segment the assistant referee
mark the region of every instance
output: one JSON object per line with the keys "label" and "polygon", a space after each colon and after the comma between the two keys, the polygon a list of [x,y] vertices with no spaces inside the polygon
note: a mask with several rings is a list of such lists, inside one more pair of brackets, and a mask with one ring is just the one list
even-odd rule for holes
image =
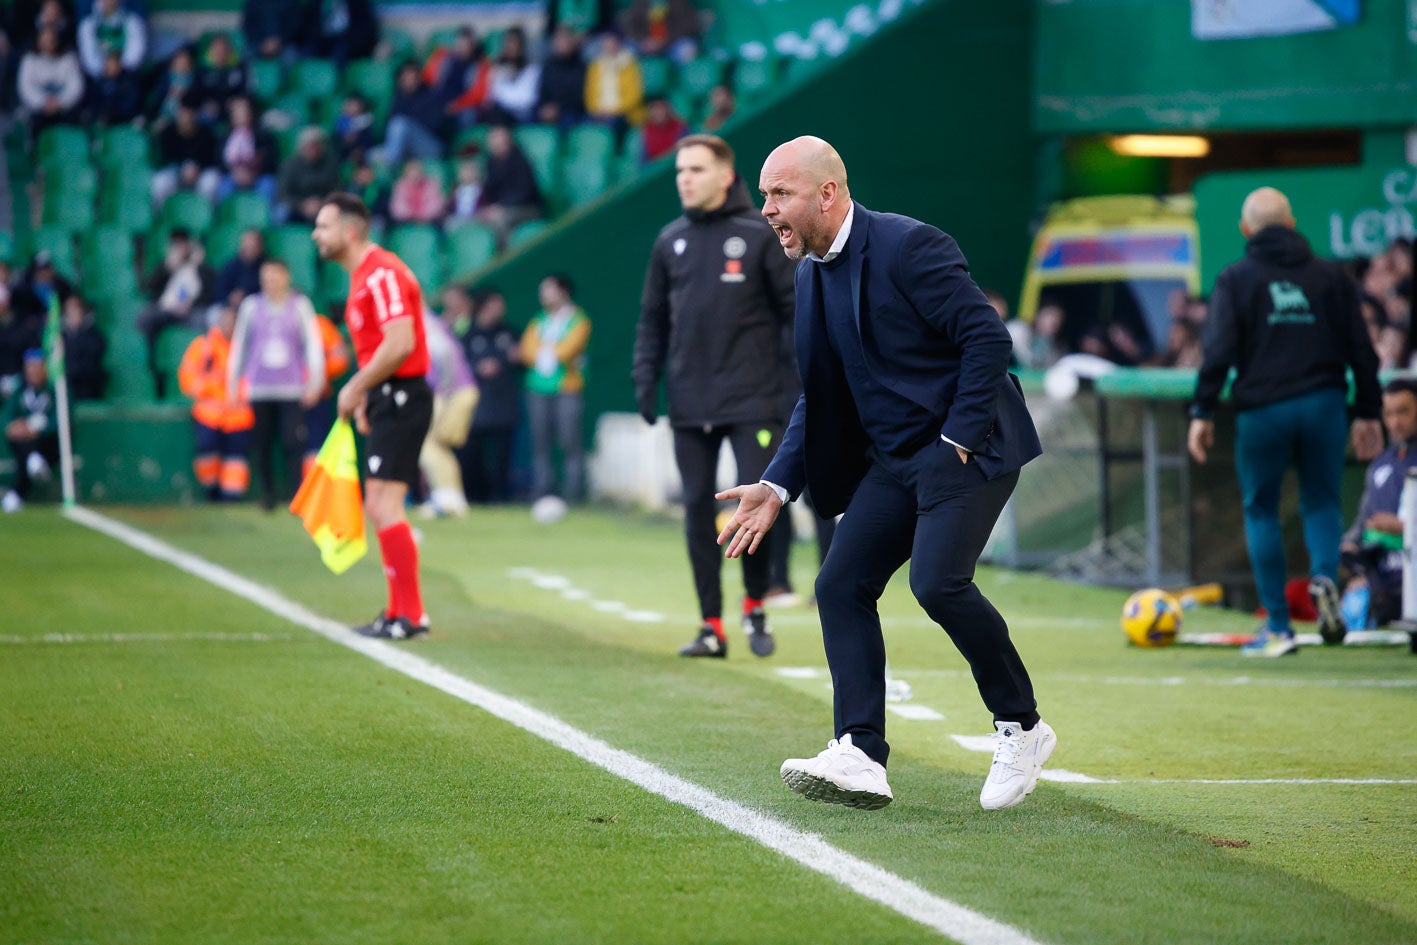
{"label": "assistant referee", "polygon": [[407,491],[418,482],[420,451],[432,421],[433,397],[425,377],[430,361],[426,341],[421,288],[415,276],[396,255],[370,241],[370,211],[359,198],[346,192],[329,195],[317,214],[313,237],[322,258],[338,263],[352,273],[346,313],[358,369],[339,392],[337,406],[340,418],[353,418],[357,429],[366,436],[365,506],[379,541],[389,592],[388,604],[370,623],[355,628],[360,635],[402,640],[428,632],[431,623],[421,600],[417,546],[404,512]]}

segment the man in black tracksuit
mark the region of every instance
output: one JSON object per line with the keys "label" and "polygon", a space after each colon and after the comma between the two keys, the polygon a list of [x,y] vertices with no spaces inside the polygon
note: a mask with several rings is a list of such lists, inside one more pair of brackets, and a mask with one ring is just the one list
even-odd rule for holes
{"label": "man in black tracksuit", "polygon": [[[1261,601],[1267,610],[1267,623],[1244,650],[1245,655],[1280,656],[1297,652],[1285,594],[1286,567],[1279,515],[1280,489],[1289,465],[1297,466],[1305,540],[1310,558],[1310,585],[1325,642],[1341,642],[1344,632],[1336,584],[1342,523],[1340,499],[1345,442],[1351,437],[1358,459],[1368,461],[1382,448],[1378,362],[1360,314],[1356,287],[1335,263],[1317,258],[1298,231],[1287,197],[1273,188],[1259,188],[1245,199],[1240,227],[1247,240],[1246,257],[1224,269],[1216,279],[1204,332],[1204,356],[1192,405],[1188,447],[1196,461],[1204,463],[1213,440],[1213,414],[1231,367],[1236,372],[1229,399],[1237,412],[1235,462],[1242,492],[1247,545]],[[1347,370],[1352,369],[1355,393],[1351,427],[1347,416]]]}
{"label": "man in black tracksuit", "polygon": [[[724,657],[727,647],[722,621],[721,556],[717,544],[715,483],[719,452],[725,438],[732,444],[740,481],[756,482],[777,448],[785,423],[782,379],[793,356],[794,264],[779,250],[776,237],[751,202],[745,184],[734,174],[732,149],[716,135],[691,135],[677,143],[676,182],[684,214],[661,231],[653,247],[642,298],[632,372],[640,415],[651,425],[657,420],[659,379],[667,379],[669,414],[686,509],[686,538],[703,620],[697,638],[679,651],[684,656]],[[768,586],[768,556],[744,556],[743,626],[754,654],[769,656],[775,647],[761,603]]]}

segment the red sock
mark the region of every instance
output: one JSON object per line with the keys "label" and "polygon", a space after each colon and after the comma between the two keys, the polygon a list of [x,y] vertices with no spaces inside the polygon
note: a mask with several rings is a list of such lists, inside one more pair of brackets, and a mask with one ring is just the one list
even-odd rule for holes
{"label": "red sock", "polygon": [[418,551],[410,526],[404,521],[378,532],[378,536],[390,591],[390,606],[393,611],[389,616],[403,616],[415,622],[420,621],[424,615],[418,576]]}
{"label": "red sock", "polygon": [[746,597],[743,600],[743,614],[748,615],[755,609],[762,607],[763,603],[762,599],[757,599]]}
{"label": "red sock", "polygon": [[710,617],[704,619],[704,624],[709,626],[717,637],[721,640],[725,638],[721,617]]}

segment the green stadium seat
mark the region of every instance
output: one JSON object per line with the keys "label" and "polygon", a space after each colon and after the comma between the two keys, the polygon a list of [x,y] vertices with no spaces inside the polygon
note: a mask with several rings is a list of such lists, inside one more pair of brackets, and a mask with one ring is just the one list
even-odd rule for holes
{"label": "green stadium seat", "polygon": [[417,278],[422,288],[425,300],[431,302],[441,289],[443,278],[443,262],[440,233],[436,227],[426,224],[406,224],[393,227],[386,247],[405,262]]}
{"label": "green stadium seat", "polygon": [[337,302],[343,304],[349,296],[350,273],[337,263],[322,260],[319,270],[319,285],[317,311],[327,314],[333,303]]}
{"label": "green stadium seat", "polygon": [[376,58],[382,61],[390,62],[396,67],[402,62],[417,58],[417,44],[413,38],[408,32],[394,28],[382,27],[381,36],[376,53]]}
{"label": "green stadium seat", "polygon": [[312,239],[310,227],[298,223],[269,228],[265,232],[267,256],[285,262],[290,271],[293,285],[298,291],[309,294],[314,292],[318,286],[317,252]]}
{"label": "green stadium seat", "polygon": [[526,156],[536,174],[539,185],[545,195],[549,196],[559,192],[559,155],[560,145],[559,136],[554,126],[524,125],[516,128],[514,134],[517,143]]}
{"label": "green stadium seat", "polygon": [[489,59],[494,59],[500,54],[506,33],[504,29],[492,29],[482,36],[482,42],[485,53]]}
{"label": "green stadium seat", "polygon": [[100,195],[99,218],[100,223],[120,226],[131,232],[146,231],[153,223],[151,199],[150,172],[145,168],[129,165],[111,168],[106,176]]}
{"label": "green stadium seat", "polygon": [[203,236],[213,223],[213,209],[209,201],[198,193],[187,191],[180,191],[171,195],[163,204],[159,213],[159,220],[166,228],[183,227],[190,231],[196,236]]}
{"label": "green stadium seat", "polygon": [[431,32],[424,44],[422,58],[425,60],[440,48],[452,46],[458,32],[459,27],[444,27]]}
{"label": "green stadium seat", "polygon": [[287,91],[292,94],[299,95],[308,100],[334,96],[339,87],[339,77],[338,68],[334,62],[329,60],[309,58],[298,61],[290,71]]}
{"label": "green stadium seat", "polygon": [[13,233],[8,229],[0,229],[0,262],[4,262],[10,264],[14,269],[17,262],[16,255],[16,247]]}
{"label": "green stadium seat", "polygon": [[251,96],[261,103],[270,104],[280,93],[284,76],[284,67],[278,60],[256,59],[249,62],[247,90]]}
{"label": "green stadium seat", "polygon": [[150,168],[150,149],[148,136],[144,131],[131,125],[119,125],[104,130],[97,136],[96,157],[100,166],[106,169],[110,168],[127,167]]}
{"label": "green stadium seat", "polygon": [[133,324],[115,324],[109,334],[106,358],[109,375],[106,398],[111,401],[151,401],[155,399],[152,377],[146,365],[147,356],[145,340]]}
{"label": "green stadium seat", "polygon": [[751,103],[760,99],[773,88],[780,72],[781,62],[775,56],[760,60],[741,60],[737,63],[734,74],[734,90],[741,104]]}
{"label": "green stadium seat", "polygon": [[516,247],[524,244],[538,237],[541,233],[549,228],[550,224],[543,220],[533,220],[521,224],[514,228],[509,237],[508,243],[509,247]]}
{"label": "green stadium seat", "polygon": [[347,92],[358,92],[370,101],[373,110],[377,116],[386,112],[394,95],[394,89],[396,66],[394,61],[367,59],[354,61],[347,66],[344,75],[343,89]]}
{"label": "green stadium seat", "polygon": [[681,87],[670,94],[669,101],[674,110],[680,115],[691,128],[700,126],[705,104],[705,98],[701,95]]}
{"label": "green stadium seat", "polygon": [[140,295],[139,280],[131,260],[124,262],[116,262],[106,265],[91,265],[86,262],[82,287],[85,294],[92,302],[99,303],[131,298]]}
{"label": "green stadium seat", "polygon": [[603,195],[612,183],[608,160],[603,158],[579,158],[568,163],[562,168],[563,184],[563,194],[567,207],[574,207],[586,203]]}
{"label": "green stadium seat", "polygon": [[609,160],[616,150],[614,130],[605,125],[586,123],[571,128],[567,135],[566,152],[567,160]]}
{"label": "green stadium seat", "polygon": [[270,224],[270,208],[265,198],[260,194],[249,192],[237,192],[222,201],[216,209],[215,218],[216,223],[237,225],[246,228],[263,229]]}
{"label": "green stadium seat", "polygon": [[696,96],[705,96],[716,85],[722,81],[723,73],[723,63],[711,57],[702,56],[680,66],[676,89],[688,92]]}
{"label": "green stadium seat", "polygon": [[216,224],[209,230],[204,239],[207,260],[217,271],[235,256],[238,250],[241,235],[248,227],[236,222],[222,222]]}
{"label": "green stadium seat", "polygon": [[475,144],[480,154],[486,155],[487,149],[487,140],[490,133],[491,127],[487,125],[475,125],[459,131],[454,135],[452,153],[457,154],[469,145]]}
{"label": "green stadium seat", "polygon": [[31,241],[31,254],[43,251],[48,252],[54,263],[57,272],[73,282],[78,279],[73,232],[63,228],[51,226],[42,226],[33,233]]}
{"label": "green stadium seat", "polygon": [[674,84],[674,74],[672,61],[664,57],[649,57],[640,61],[644,93],[646,97],[656,97],[666,95]]}
{"label": "green stadium seat", "polygon": [[95,199],[97,188],[97,175],[93,168],[85,164],[64,167],[61,177],[57,172],[57,167],[52,167],[45,186],[42,219],[44,225],[62,228],[72,232],[81,231],[93,225],[95,216]]}
{"label": "green stadium seat", "polygon": [[96,271],[111,266],[115,267],[126,264],[130,269],[134,260],[134,248],[132,234],[121,226],[102,224],[90,228],[81,235],[81,260],[86,279],[91,278]]}
{"label": "green stadium seat", "polygon": [[77,164],[88,165],[90,144],[87,132],[84,128],[76,126],[56,125],[44,129],[40,134],[36,146],[36,161],[42,166],[68,167]]}
{"label": "green stadium seat", "polygon": [[497,250],[497,242],[495,232],[488,226],[478,223],[468,223],[459,227],[448,234],[447,240],[450,275],[455,278],[461,278],[482,268],[495,257]]}

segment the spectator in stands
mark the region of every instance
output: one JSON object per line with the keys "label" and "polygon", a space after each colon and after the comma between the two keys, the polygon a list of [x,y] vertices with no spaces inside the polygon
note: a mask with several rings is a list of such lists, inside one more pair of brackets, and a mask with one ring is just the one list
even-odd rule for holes
{"label": "spectator in stands", "polygon": [[15,462],[14,486],[0,500],[0,508],[7,514],[18,512],[28,496],[33,480],[46,481],[50,476],[51,467],[59,462],[58,417],[56,396],[48,375],[44,351],[34,347],[23,354],[23,383],[19,390],[6,400],[0,415],[0,424]]}
{"label": "spectator in stands", "polygon": [[390,201],[390,218],[399,223],[436,223],[442,220],[447,208],[447,200],[441,182],[427,173],[422,162],[415,159],[406,162],[398,179],[393,186]]}
{"label": "spectator in stands", "polygon": [[85,80],[78,58],[73,51],[62,48],[59,32],[51,28],[41,30],[36,39],[35,48],[24,55],[20,62],[17,83],[19,103],[28,111],[31,130],[35,135],[50,125],[70,123],[76,120],[85,89]]}
{"label": "spectator in stands", "polygon": [[396,91],[386,129],[384,144],[372,153],[373,160],[388,166],[396,166],[411,157],[433,160],[442,159],[443,143],[438,133],[442,123],[442,110],[436,93],[424,84],[416,64],[406,63],[398,69]]}
{"label": "spectator in stands", "polygon": [[104,362],[107,345],[104,336],[95,324],[91,310],[82,297],[75,293],[64,303],[62,328],[65,372],[71,398],[77,400],[97,400],[102,398],[107,381],[107,373]]}
{"label": "spectator in stands", "polygon": [[306,409],[304,418],[306,430],[305,452],[302,468],[302,482],[316,460],[320,449],[332,428],[335,417],[334,385],[348,372],[351,361],[351,351],[340,330],[331,319],[318,312],[315,317],[323,348],[325,368],[325,383],[315,404]]}
{"label": "spectator in stands", "polygon": [[1103,358],[1121,366],[1136,366],[1147,360],[1152,354],[1149,340],[1143,340],[1133,328],[1119,321],[1114,321],[1109,324],[1095,326],[1084,335],[1080,343],[1081,350],[1085,353]]}
{"label": "spectator in stands", "polygon": [[421,511],[426,517],[464,516],[468,509],[461,472],[455,450],[462,448],[467,441],[471,421],[478,399],[478,389],[462,348],[442,315],[430,312],[425,319],[425,331],[430,363],[427,379],[434,392],[433,417],[419,456],[419,465],[429,486],[429,499]]}
{"label": "spectator in stands", "polygon": [[1170,368],[1198,369],[1203,361],[1203,353],[1200,328],[1188,319],[1182,318],[1172,320],[1168,335],[1168,341],[1165,350],[1157,353],[1145,362],[1146,366]]}
{"label": "spectator in stands", "polygon": [[477,120],[480,111],[487,99],[491,78],[491,67],[472,27],[463,27],[457,32],[451,47],[441,47],[430,56],[421,76],[423,84],[432,89],[439,108],[437,122],[427,126],[432,131],[438,130],[445,115],[461,124],[470,124]]}
{"label": "spectator in stands", "polygon": [[15,282],[12,293],[15,312],[18,318],[37,332],[42,331],[51,305],[56,298],[61,308],[74,291],[73,286],[57,271],[51,255],[47,250],[39,250],[33,257],[30,263]]}
{"label": "spectator in stands", "polygon": [[194,191],[213,202],[222,182],[215,139],[210,128],[200,123],[194,102],[185,99],[179,106],[173,123],[162,130],[158,137],[158,169],[152,176],[151,191],[155,206],[160,207],[176,191]]}
{"label": "spectator in stands", "polygon": [[544,210],[544,202],[531,164],[513,139],[510,130],[504,126],[492,128],[488,140],[489,156],[487,162],[486,178],[476,218],[492,227],[497,232],[499,243],[504,245],[511,230],[518,224],[542,217]]}
{"label": "spectator in stands", "polygon": [[288,62],[294,59],[296,43],[303,24],[303,19],[289,0],[244,0],[242,11],[242,29],[246,39],[246,47],[251,55],[264,59],[281,59]]}
{"label": "spectator in stands", "polygon": [[184,47],[176,51],[169,59],[165,70],[159,75],[150,94],[146,110],[153,132],[160,132],[174,121],[178,111],[195,87],[196,73],[193,55],[190,50]]}
{"label": "spectator in stands", "polygon": [[541,67],[529,59],[525,31],[519,27],[512,27],[505,32],[499,54],[492,65],[489,90],[490,100],[483,111],[482,120],[489,123],[522,123],[534,121],[541,81]]}
{"label": "spectator in stands", "polygon": [[[268,512],[276,508],[277,499],[288,500],[299,486],[306,443],[305,411],[319,402],[326,381],[323,343],[310,300],[292,289],[289,270],[283,261],[268,259],[261,268],[261,292],[247,298],[238,311],[228,366],[228,390],[238,390],[253,409],[252,454],[261,490],[261,507]],[[277,493],[274,469],[274,445],[279,437],[285,461],[284,487]]]}
{"label": "spectator in stands", "polygon": [[379,23],[371,0],[322,0],[307,5],[309,21],[305,27],[305,35],[309,38],[306,51],[310,56],[333,60],[341,69],[348,61],[371,57],[379,38]]}
{"label": "spectator in stands", "polygon": [[582,424],[585,354],[592,326],[584,311],[573,302],[573,285],[567,276],[553,273],[542,280],[538,289],[542,310],[530,321],[520,343],[521,362],[526,368],[527,404],[532,437],[533,463],[533,500],[557,493],[552,453],[555,446],[560,448],[563,473],[560,497],[571,503],[583,498],[584,469]]}
{"label": "spectator in stands", "polygon": [[11,297],[8,287],[0,287],[0,401],[6,401],[23,381],[23,357],[25,352],[40,345],[41,333],[36,325],[20,318],[11,305]]}
{"label": "spectator in stands", "polygon": [[125,70],[137,73],[144,63],[147,46],[147,27],[142,17],[124,9],[123,0],[97,0],[91,12],[80,22],[78,30],[78,45],[84,71],[94,79],[102,73],[105,55],[112,50],[118,52]]}
{"label": "spectator in stands", "polygon": [[184,325],[195,328],[203,327],[204,317],[214,284],[213,272],[206,261],[204,249],[185,228],[178,227],[171,230],[163,259],[153,270],[146,281],[146,289],[152,301],[138,315],[137,324],[147,343],[148,365],[158,399],[166,396],[166,379],[157,362],[157,342],[162,332],[174,325]]}
{"label": "spectator in stands", "polygon": [[200,117],[207,123],[219,122],[229,111],[229,104],[235,98],[246,94],[247,72],[229,36],[224,33],[217,33],[210,41],[197,74],[195,90],[199,106]]}
{"label": "spectator in stands", "polygon": [[129,123],[142,115],[142,93],[137,75],[123,70],[119,56],[115,51],[106,54],[103,74],[89,83],[86,109],[89,122],[101,126],[111,126]]}
{"label": "spectator in stands", "polygon": [[709,96],[709,111],[702,124],[703,132],[718,134],[726,122],[736,111],[736,97],[732,89],[727,84],[720,84],[711,88]]}
{"label": "spectator in stands", "polygon": [[537,121],[548,124],[558,124],[564,127],[577,123],[585,117],[586,65],[583,58],[580,41],[575,33],[565,25],[560,25],[552,34],[550,54],[542,67],[538,92]]}
{"label": "spectator in stands", "polygon": [[483,189],[482,173],[477,161],[470,159],[461,159],[457,165],[457,178],[449,204],[449,212],[444,225],[449,232],[475,219]]}
{"label": "spectator in stands", "polygon": [[641,71],[633,52],[624,47],[616,34],[608,32],[601,37],[599,51],[588,66],[585,87],[586,112],[591,118],[609,123],[622,130],[629,124],[636,124],[642,119],[643,83]]}
{"label": "spectator in stands", "polygon": [[283,221],[312,223],[326,195],[340,188],[340,170],[337,158],[329,144],[328,136],[324,129],[309,125],[298,134],[296,150],[281,164],[277,184],[276,216]]}
{"label": "spectator in stands", "polygon": [[368,100],[360,93],[351,93],[343,99],[339,114],[334,121],[334,134],[337,151],[341,162],[363,160],[375,144],[373,133],[374,119]]}
{"label": "spectator in stands", "polygon": [[691,61],[697,56],[702,32],[701,14],[689,0],[634,0],[621,15],[622,29],[628,40],[643,57],[664,55],[680,63]]}
{"label": "spectator in stands", "polygon": [[217,306],[231,309],[234,314],[246,297],[260,291],[260,270],[266,259],[263,234],[258,228],[244,230],[240,237],[236,255],[225,264],[216,276],[213,294],[214,301]]}
{"label": "spectator in stands", "polygon": [[274,204],[276,193],[275,176],[277,147],[271,135],[256,125],[251,100],[243,95],[230,98],[228,110],[230,129],[221,147],[220,157],[223,174],[217,192],[217,199],[223,201],[237,192],[253,192],[259,194],[269,206]]}
{"label": "spectator in stands", "polygon": [[1341,562],[1350,575],[1345,587],[1342,606],[1347,630],[1384,626],[1402,615],[1403,523],[1398,516],[1400,496],[1407,476],[1417,467],[1417,390],[1417,380],[1398,377],[1384,387],[1382,402],[1383,421],[1388,435],[1388,447],[1369,465],[1357,516],[1340,544]]}
{"label": "spectator in stands", "polygon": [[230,388],[228,365],[231,341],[236,321],[235,308],[222,307],[213,325],[206,334],[193,339],[184,353],[178,369],[178,379],[182,393],[193,400],[192,410],[195,438],[194,477],[212,501],[237,501],[246,493],[250,478],[248,456],[254,419],[251,407]]}
{"label": "spectator in stands", "polygon": [[662,97],[655,97],[648,100],[645,120],[641,128],[643,144],[642,161],[648,163],[674,150],[676,142],[688,132],[688,125],[676,112],[667,99]]}
{"label": "spectator in stands", "polygon": [[1053,366],[1060,358],[1069,353],[1062,334],[1065,321],[1065,313],[1061,305],[1045,300],[1039,305],[1033,319],[1027,345],[1023,348],[1015,347],[1015,354],[1022,367],[1032,369],[1045,369]]}
{"label": "spectator in stands", "polygon": [[60,34],[61,45],[73,49],[77,44],[76,27],[66,7],[58,0],[45,0],[40,4],[30,29],[18,30],[11,38],[12,42],[21,46],[27,45],[35,39],[40,31],[46,28],[53,28]]}

